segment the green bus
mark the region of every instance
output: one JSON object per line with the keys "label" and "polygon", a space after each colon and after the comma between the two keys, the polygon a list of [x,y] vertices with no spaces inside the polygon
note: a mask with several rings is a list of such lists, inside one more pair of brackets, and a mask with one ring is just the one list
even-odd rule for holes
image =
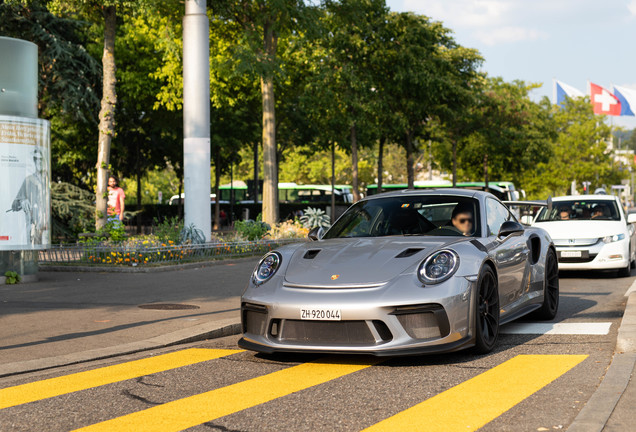
{"label": "green bus", "polygon": [[[305,204],[320,203],[327,204],[331,203],[331,197],[332,189],[331,185],[318,184],[300,185],[292,182],[278,183],[279,203],[294,203]],[[220,203],[229,203],[233,194],[233,202],[237,204],[249,204],[254,203],[253,195],[248,185],[241,181],[236,182],[232,185],[228,184],[220,186],[219,190],[220,196]],[[335,185],[334,190],[335,198],[337,204],[351,204],[353,200],[352,187],[347,185]],[[178,204],[179,196],[175,195],[169,199],[169,204],[173,205]],[[258,204],[262,202],[262,184],[259,190]],[[211,203],[215,202],[216,194],[210,194]],[[185,195],[182,193],[180,198],[184,199]]]}

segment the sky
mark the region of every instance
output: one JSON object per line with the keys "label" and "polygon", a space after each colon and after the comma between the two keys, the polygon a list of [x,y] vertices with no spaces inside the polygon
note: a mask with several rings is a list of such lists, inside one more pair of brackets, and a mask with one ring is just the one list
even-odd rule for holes
{"label": "sky", "polygon": [[[537,101],[547,95],[552,101],[553,79],[557,79],[587,94],[588,81],[610,89],[614,85],[636,89],[636,0],[387,0],[387,6],[394,12],[413,12],[430,17],[433,21],[440,21],[454,33],[456,41],[463,46],[477,49],[484,59],[482,68],[490,76],[498,76],[507,81],[519,79],[529,83],[541,83],[542,87],[532,92],[532,98]],[[608,122],[630,129],[636,128],[636,117],[630,116],[610,117]]]}

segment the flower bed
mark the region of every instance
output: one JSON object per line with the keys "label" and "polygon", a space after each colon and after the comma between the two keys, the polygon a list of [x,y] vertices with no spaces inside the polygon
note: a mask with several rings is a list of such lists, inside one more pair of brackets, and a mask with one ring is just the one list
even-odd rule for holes
{"label": "flower bed", "polygon": [[105,237],[88,237],[76,244],[68,245],[55,245],[39,252],[39,262],[46,264],[127,266],[162,265],[259,255],[263,254],[283,244],[305,241],[308,230],[297,221],[288,221],[273,226],[267,233],[266,237],[259,240],[247,241],[236,231],[213,235],[211,243],[195,244],[188,242],[178,244],[169,238],[178,238],[181,225],[172,222],[162,225],[159,234],[162,238],[155,235],[148,235],[126,238],[121,241],[110,240]]}
{"label": "flower bed", "polygon": [[131,266],[177,264],[181,263],[248,256],[261,255],[279,246],[305,240],[297,239],[263,240],[248,242],[224,242],[200,244],[178,245],[145,240],[137,244],[126,242],[120,245],[96,244],[56,245],[46,250],[40,251],[38,262],[48,264],[100,265]]}

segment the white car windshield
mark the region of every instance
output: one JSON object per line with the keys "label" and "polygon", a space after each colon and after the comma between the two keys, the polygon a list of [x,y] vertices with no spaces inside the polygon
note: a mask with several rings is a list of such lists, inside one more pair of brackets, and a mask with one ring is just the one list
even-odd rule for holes
{"label": "white car windshield", "polygon": [[551,210],[543,208],[536,218],[536,222],[560,221],[575,220],[606,220],[621,221],[621,216],[615,201],[603,200],[573,200],[571,201],[555,201]]}
{"label": "white car windshield", "polygon": [[423,195],[419,196],[390,197],[373,199],[359,202],[350,208],[322,238],[373,237],[400,235],[455,236],[479,236],[479,208],[478,201],[472,198],[457,196],[446,196]]}

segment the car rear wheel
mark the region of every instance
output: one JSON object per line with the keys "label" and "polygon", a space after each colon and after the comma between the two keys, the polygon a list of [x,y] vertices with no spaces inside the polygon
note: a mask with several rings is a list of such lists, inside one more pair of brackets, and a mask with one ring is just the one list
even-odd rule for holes
{"label": "car rear wheel", "polygon": [[556,315],[558,310],[560,290],[559,287],[559,282],[558,263],[555,252],[551,249],[549,249],[546,256],[545,267],[544,300],[541,308],[536,311],[535,317],[542,320],[552,320]]}
{"label": "car rear wheel", "polygon": [[497,279],[491,267],[485,266],[478,280],[478,289],[476,305],[475,340],[475,352],[482,354],[490,352],[494,347],[498,338],[499,330],[499,299]]}

